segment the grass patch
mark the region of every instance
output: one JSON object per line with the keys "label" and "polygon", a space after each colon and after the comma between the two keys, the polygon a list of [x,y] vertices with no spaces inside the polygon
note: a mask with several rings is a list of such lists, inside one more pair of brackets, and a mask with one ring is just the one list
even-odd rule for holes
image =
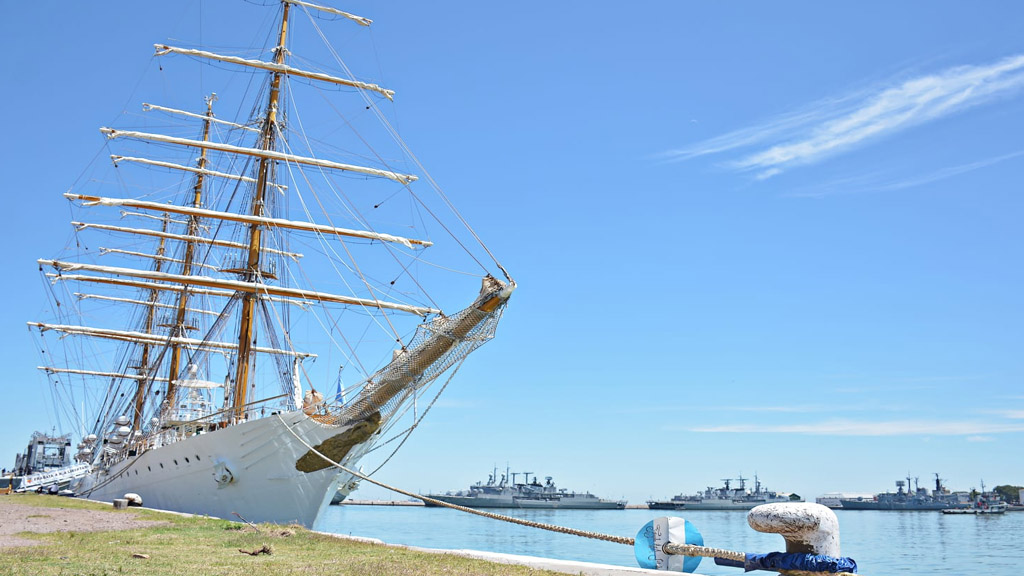
{"label": "grass patch", "polygon": [[[552,575],[556,573],[447,555],[431,554],[378,545],[348,541],[314,533],[301,527],[260,524],[257,530],[250,526],[218,519],[180,516],[132,508],[138,518],[164,521],[170,524],[141,529],[101,532],[67,532],[31,534],[31,538],[43,542],[37,546],[0,549],[0,575],[109,576],[123,574],[143,574],[155,576],[301,576],[382,576],[470,574],[477,575]],[[108,511],[111,506],[75,499],[37,496],[15,499],[16,503],[44,507],[76,508]]]}

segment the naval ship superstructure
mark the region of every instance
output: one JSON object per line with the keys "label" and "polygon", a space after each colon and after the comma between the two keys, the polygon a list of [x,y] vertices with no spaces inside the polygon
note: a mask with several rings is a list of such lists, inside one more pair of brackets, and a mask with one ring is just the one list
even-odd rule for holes
{"label": "naval ship superstructure", "polygon": [[930,494],[926,487],[918,486],[915,477],[914,488],[911,492],[911,477],[895,481],[897,491],[880,493],[869,499],[863,498],[841,499],[840,502],[843,510],[883,510],[906,511],[931,511],[949,509],[967,508],[970,504],[969,494],[961,492],[951,492],[943,485],[938,473],[935,473],[935,488]]}
{"label": "naval ship superstructure", "polygon": [[[647,502],[649,509],[668,510],[749,510],[761,504],[797,501],[802,501],[798,497],[794,499],[787,495],[765,489],[755,474],[755,487],[753,491],[747,489],[745,481],[749,480],[741,475],[736,479],[723,479],[724,486],[719,488],[708,487],[702,492],[692,495],[677,495],[668,500],[652,500]],[[731,483],[735,481],[739,483],[735,488]]]}
{"label": "naval ship superstructure", "polygon": [[[545,483],[540,483],[535,474],[531,482],[532,472],[513,473],[508,470],[499,477],[496,467],[485,482],[477,482],[466,490],[441,494],[427,494],[427,497],[447,503],[474,508],[517,508],[540,509],[625,509],[627,502],[623,500],[611,500],[601,498],[588,492],[579,493],[557,487],[550,476],[545,477]],[[424,504],[430,508],[438,505],[428,500],[424,500]],[[523,483],[515,482],[518,475],[523,475],[525,479]]]}

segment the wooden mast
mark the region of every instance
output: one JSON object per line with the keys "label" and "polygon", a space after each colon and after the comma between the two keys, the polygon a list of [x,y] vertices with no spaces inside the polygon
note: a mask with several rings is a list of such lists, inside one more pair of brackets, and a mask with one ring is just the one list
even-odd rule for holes
{"label": "wooden mast", "polygon": [[[166,397],[170,406],[174,406],[176,401],[177,387],[177,380],[181,367],[182,347],[172,340]],[[186,337],[185,321],[190,293],[187,286],[179,293],[176,317],[171,329],[171,336]],[[191,275],[195,248],[195,242],[187,241],[182,266],[182,275],[187,276]],[[213,117],[212,106],[217,96],[213,94],[206,99],[207,110],[203,126],[203,141],[209,141],[211,122]],[[200,209],[204,182],[204,172],[198,172],[193,190],[193,197],[192,206]],[[189,217],[187,232],[187,236],[192,237],[199,233],[199,218],[194,215]],[[207,150],[202,147],[197,165],[200,170],[205,170],[207,163]]]}
{"label": "wooden mast", "polygon": [[[250,359],[254,336],[254,313],[258,295],[246,292],[242,294],[237,364],[232,400],[232,407],[228,417],[237,422],[243,418],[248,392],[250,373]],[[262,129],[261,148],[265,150],[274,149],[276,127],[282,72],[274,71],[272,77],[266,116]],[[241,273],[242,278],[250,282],[256,281],[260,271],[262,225],[254,224],[249,227],[249,245],[246,269]],[[270,158],[260,157],[255,188],[253,196],[252,216],[262,217],[265,213],[265,199],[271,164]],[[280,66],[284,63],[286,51],[285,45],[290,4],[283,2],[283,12],[280,29],[278,45],[275,52],[274,62]]]}
{"label": "wooden mast", "polygon": [[[144,344],[138,368],[139,374],[144,377],[138,380],[134,397],[133,428],[136,432],[141,430],[142,416],[149,379],[151,344]],[[151,334],[153,332],[157,301],[159,297],[159,290],[150,290],[148,304],[148,311],[146,317],[144,331]],[[165,249],[165,240],[161,238],[157,251],[157,256],[163,256]],[[163,261],[158,259],[155,262],[155,270],[160,273]],[[167,215],[165,215],[161,229],[166,233],[167,225]]]}

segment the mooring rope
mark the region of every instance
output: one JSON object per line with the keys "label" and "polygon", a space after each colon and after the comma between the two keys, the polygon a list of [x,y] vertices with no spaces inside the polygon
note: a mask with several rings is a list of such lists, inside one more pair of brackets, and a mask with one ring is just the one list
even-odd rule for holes
{"label": "mooring rope", "polygon": [[[302,444],[312,452],[333,466],[351,475],[387,490],[439,506],[453,509],[488,518],[559,533],[633,546],[635,539],[526,520],[509,516],[487,512],[446,502],[404,490],[374,479],[334,461],[315,449],[301,437],[277,414],[283,426]],[[722,558],[742,562],[747,558],[745,553],[716,548],[684,544],[667,543],[663,547],[664,553],[696,557]],[[815,572],[796,570],[784,570],[778,572],[787,576],[864,576],[845,572]]]}
{"label": "mooring rope", "polygon": [[663,551],[668,554],[688,556],[692,557],[696,556],[727,559],[735,561],[742,562],[746,560],[746,554],[741,552],[736,552],[723,549],[694,545],[670,543],[663,545]]}
{"label": "mooring rope", "polygon": [[441,507],[445,507],[480,516],[555,532],[629,545],[634,545],[634,539],[586,531],[544,523],[535,522],[518,518],[482,511],[467,507],[449,503],[429,497],[416,494],[376,480],[332,460],[311,446],[302,438],[292,430],[278,413],[277,416],[285,427],[295,438],[312,452],[335,467],[358,478],[393,492],[409,497],[422,500]]}
{"label": "mooring rope", "polygon": [[[663,545],[663,551],[668,554],[695,557],[695,556],[726,559],[744,563],[746,557],[745,553],[716,548],[684,544],[670,543]],[[800,570],[779,570],[779,573],[788,576],[864,576],[859,574],[845,572],[820,572]]]}

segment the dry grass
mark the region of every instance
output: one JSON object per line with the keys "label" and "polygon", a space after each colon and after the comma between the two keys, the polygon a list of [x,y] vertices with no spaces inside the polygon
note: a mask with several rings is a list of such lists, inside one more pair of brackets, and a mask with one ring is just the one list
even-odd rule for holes
{"label": "dry grass", "polygon": [[[210,575],[233,576],[453,575],[458,574],[489,575],[552,575],[556,573],[453,556],[432,554],[379,545],[348,541],[314,533],[297,526],[258,525],[258,529],[241,524],[209,518],[187,517],[136,509],[131,510],[141,519],[166,521],[165,525],[133,530],[100,532],[62,532],[19,535],[43,542],[39,546],[0,548],[0,575],[104,576],[123,574],[141,574],[157,576]],[[54,507],[109,510],[109,506],[75,499],[34,497],[18,499],[18,503]]]}

